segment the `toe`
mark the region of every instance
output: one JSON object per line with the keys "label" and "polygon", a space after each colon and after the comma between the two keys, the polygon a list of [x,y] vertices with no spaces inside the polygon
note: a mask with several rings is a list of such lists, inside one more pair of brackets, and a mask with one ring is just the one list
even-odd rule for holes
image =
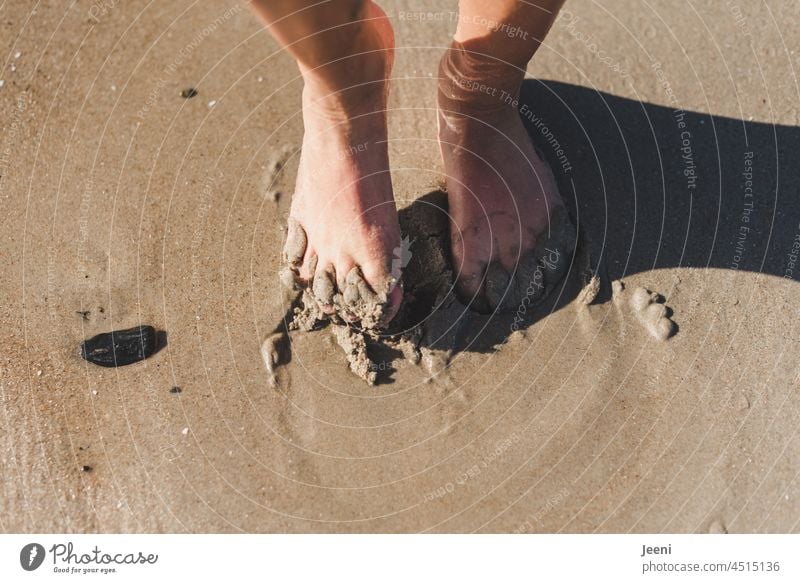
{"label": "toe", "polygon": [[287,239],[284,248],[284,256],[287,263],[292,267],[297,268],[302,264],[306,252],[308,241],[305,230],[299,222],[292,217],[289,217],[288,222]]}
{"label": "toe", "polygon": [[[384,307],[384,314],[380,325],[387,325],[398,312],[403,299],[403,291],[401,281],[397,276],[393,275],[391,263],[371,262],[363,265],[361,271],[362,278],[359,283],[359,290],[362,300],[375,304],[382,303]],[[401,273],[402,268],[396,270]]]}
{"label": "toe", "polygon": [[359,266],[355,266],[348,272],[343,293],[343,300],[346,311],[356,316],[365,328],[379,328],[384,326],[397,314],[402,296],[400,286],[392,285],[393,278],[389,275],[380,276],[376,285],[368,282]]}
{"label": "toe", "polygon": [[508,294],[510,278],[508,273],[499,261],[494,261],[488,267],[486,276],[485,295],[490,310],[494,311],[499,309],[503,304],[505,299]]}
{"label": "toe", "polygon": [[456,279],[455,290],[457,295],[462,302],[470,307],[471,309],[480,313],[490,313],[489,305],[484,292],[485,286],[485,274],[481,272],[479,273],[462,274]]}
{"label": "toe", "polygon": [[388,324],[397,314],[401,305],[403,297],[403,288],[401,283],[398,283],[390,292],[387,301],[387,306],[384,318],[384,324]]}
{"label": "toe", "polygon": [[356,266],[349,271],[346,277],[346,281],[343,293],[344,304],[353,312],[355,313],[361,300],[361,296],[359,286],[363,281],[360,268]]}
{"label": "toe", "polygon": [[323,269],[318,269],[313,279],[312,290],[314,296],[322,308],[327,313],[331,313],[333,306],[334,296],[336,292],[336,281],[332,266],[327,266]]}
{"label": "toe", "polygon": [[300,268],[300,276],[304,281],[309,283],[314,280],[317,269],[317,265],[319,260],[318,255],[314,251],[307,249],[306,256]]}
{"label": "toe", "polygon": [[526,304],[535,304],[543,296],[545,289],[544,273],[537,254],[534,251],[530,251],[525,254],[520,262],[515,279],[517,294],[520,298],[520,302],[526,299]]}

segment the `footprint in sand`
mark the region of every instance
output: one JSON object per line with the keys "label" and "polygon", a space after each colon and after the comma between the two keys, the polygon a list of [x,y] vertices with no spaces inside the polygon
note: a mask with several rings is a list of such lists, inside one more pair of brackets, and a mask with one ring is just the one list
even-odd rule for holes
{"label": "footprint in sand", "polygon": [[272,202],[278,202],[287,185],[287,178],[291,178],[285,176],[284,168],[289,160],[295,153],[295,149],[291,147],[285,147],[271,157],[263,168],[263,172],[261,178],[260,192],[264,200]]}
{"label": "footprint in sand", "polygon": [[629,291],[625,287],[622,281],[617,280],[612,283],[612,292],[615,303],[627,306],[647,332],[654,338],[661,341],[667,340],[677,332],[677,325],[670,319],[671,309],[664,303],[664,299],[658,294],[643,287],[637,287]]}

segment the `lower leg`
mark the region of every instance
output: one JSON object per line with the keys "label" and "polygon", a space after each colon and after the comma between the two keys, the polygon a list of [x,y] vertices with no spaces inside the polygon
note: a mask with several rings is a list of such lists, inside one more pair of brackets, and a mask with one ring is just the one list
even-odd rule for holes
{"label": "lower leg", "polygon": [[517,112],[518,98],[526,67],[550,28],[564,0],[539,0],[537,5],[511,0],[488,2],[480,0],[461,0],[458,26],[453,42],[441,61],[439,80],[439,138],[447,176],[448,198],[451,215],[451,237],[454,266],[458,273],[457,288],[464,299],[484,310],[498,308],[497,278],[508,285],[528,253],[549,236],[549,222],[555,211],[563,206],[551,171],[534,149]]}
{"label": "lower leg", "polygon": [[[500,92],[516,96],[524,76],[526,67],[551,27],[564,0],[539,0],[536,5],[516,0],[500,0],[493,2],[485,2],[481,0],[461,0],[458,25],[453,42],[443,62],[444,67],[454,81],[459,77],[466,80],[480,80]],[[465,97],[475,105],[482,103],[488,107],[496,106],[498,100],[490,100],[494,95],[474,91]],[[450,86],[450,91],[455,99],[464,98],[463,87]],[[445,92],[449,87],[444,83],[441,88]]]}
{"label": "lower leg", "polygon": [[254,8],[278,42],[295,57],[307,86],[311,86],[315,93],[326,96],[329,107],[356,105],[366,94],[385,91],[385,83],[391,68],[393,42],[390,24],[385,16],[370,0],[360,0],[253,0]]}
{"label": "lower leg", "polygon": [[[320,3],[315,0],[254,0],[254,7],[276,39],[296,58],[304,81],[303,100],[304,135],[297,181],[291,209],[287,259],[302,282],[313,289],[325,311],[347,311],[345,297],[354,306],[367,299],[385,301],[387,321],[398,307],[401,291],[396,285],[399,274],[391,274],[393,250],[399,246],[400,234],[389,174],[385,110],[393,53],[393,34],[386,15],[370,0],[331,0]],[[346,317],[354,319],[361,315],[354,308]],[[348,286],[364,292],[344,294]]]}

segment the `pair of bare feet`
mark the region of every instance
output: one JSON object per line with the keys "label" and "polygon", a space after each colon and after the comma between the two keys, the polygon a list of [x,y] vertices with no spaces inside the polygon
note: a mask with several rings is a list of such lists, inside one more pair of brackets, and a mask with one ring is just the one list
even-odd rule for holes
{"label": "pair of bare feet", "polygon": [[[386,105],[394,45],[392,27],[382,10],[371,3],[359,30],[362,45],[352,63],[343,63],[348,75],[348,87],[333,87],[313,70],[304,70],[303,115],[305,130],[296,186],[290,214],[290,228],[302,231],[302,246],[297,246],[297,233],[291,234],[286,256],[305,284],[314,289],[324,311],[333,312],[332,298],[335,288],[343,291],[357,281],[365,295],[371,293],[385,303],[382,322],[387,323],[398,310],[403,297],[397,258],[401,237],[390,177],[387,143]],[[518,94],[525,71],[474,52],[454,41],[443,57],[439,69],[438,114],[438,136],[445,169],[451,228],[451,248],[456,289],[462,300],[481,311],[499,308],[498,302],[486,301],[491,294],[487,271],[500,269],[514,275],[523,257],[548,235],[550,217],[563,206],[552,173],[536,152],[511,100]]]}

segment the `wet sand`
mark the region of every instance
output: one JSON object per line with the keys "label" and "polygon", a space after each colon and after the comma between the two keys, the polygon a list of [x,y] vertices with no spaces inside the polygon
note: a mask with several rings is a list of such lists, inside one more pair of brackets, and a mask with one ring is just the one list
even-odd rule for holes
{"label": "wet sand", "polygon": [[[3,15],[0,159],[0,250],[5,267],[0,308],[0,529],[5,532],[795,532],[800,531],[798,389],[800,270],[800,120],[795,29],[800,8],[776,1],[760,8],[734,2],[649,7],[626,0],[607,7],[571,0],[530,68],[519,108],[538,147],[549,160],[588,249],[586,265],[574,265],[566,284],[515,328],[513,317],[469,316],[469,325],[442,328],[434,337],[452,340],[445,350],[420,351],[419,363],[393,346],[373,348],[376,385],[357,379],[330,329],[293,334],[272,382],[260,351],[287,311],[278,272],[302,129],[297,72],[244,6],[232,2],[140,4],[81,2],[69,9],[5,3]],[[397,205],[406,210],[440,188],[441,168],[435,136],[435,65],[455,26],[455,2],[433,14],[424,2],[381,2],[394,23],[398,46],[391,99],[390,152]],[[144,324],[166,332],[167,345],[145,361],[119,368],[99,368],[79,358],[79,344],[95,334]],[[596,297],[586,305],[586,269],[598,276]]]}

